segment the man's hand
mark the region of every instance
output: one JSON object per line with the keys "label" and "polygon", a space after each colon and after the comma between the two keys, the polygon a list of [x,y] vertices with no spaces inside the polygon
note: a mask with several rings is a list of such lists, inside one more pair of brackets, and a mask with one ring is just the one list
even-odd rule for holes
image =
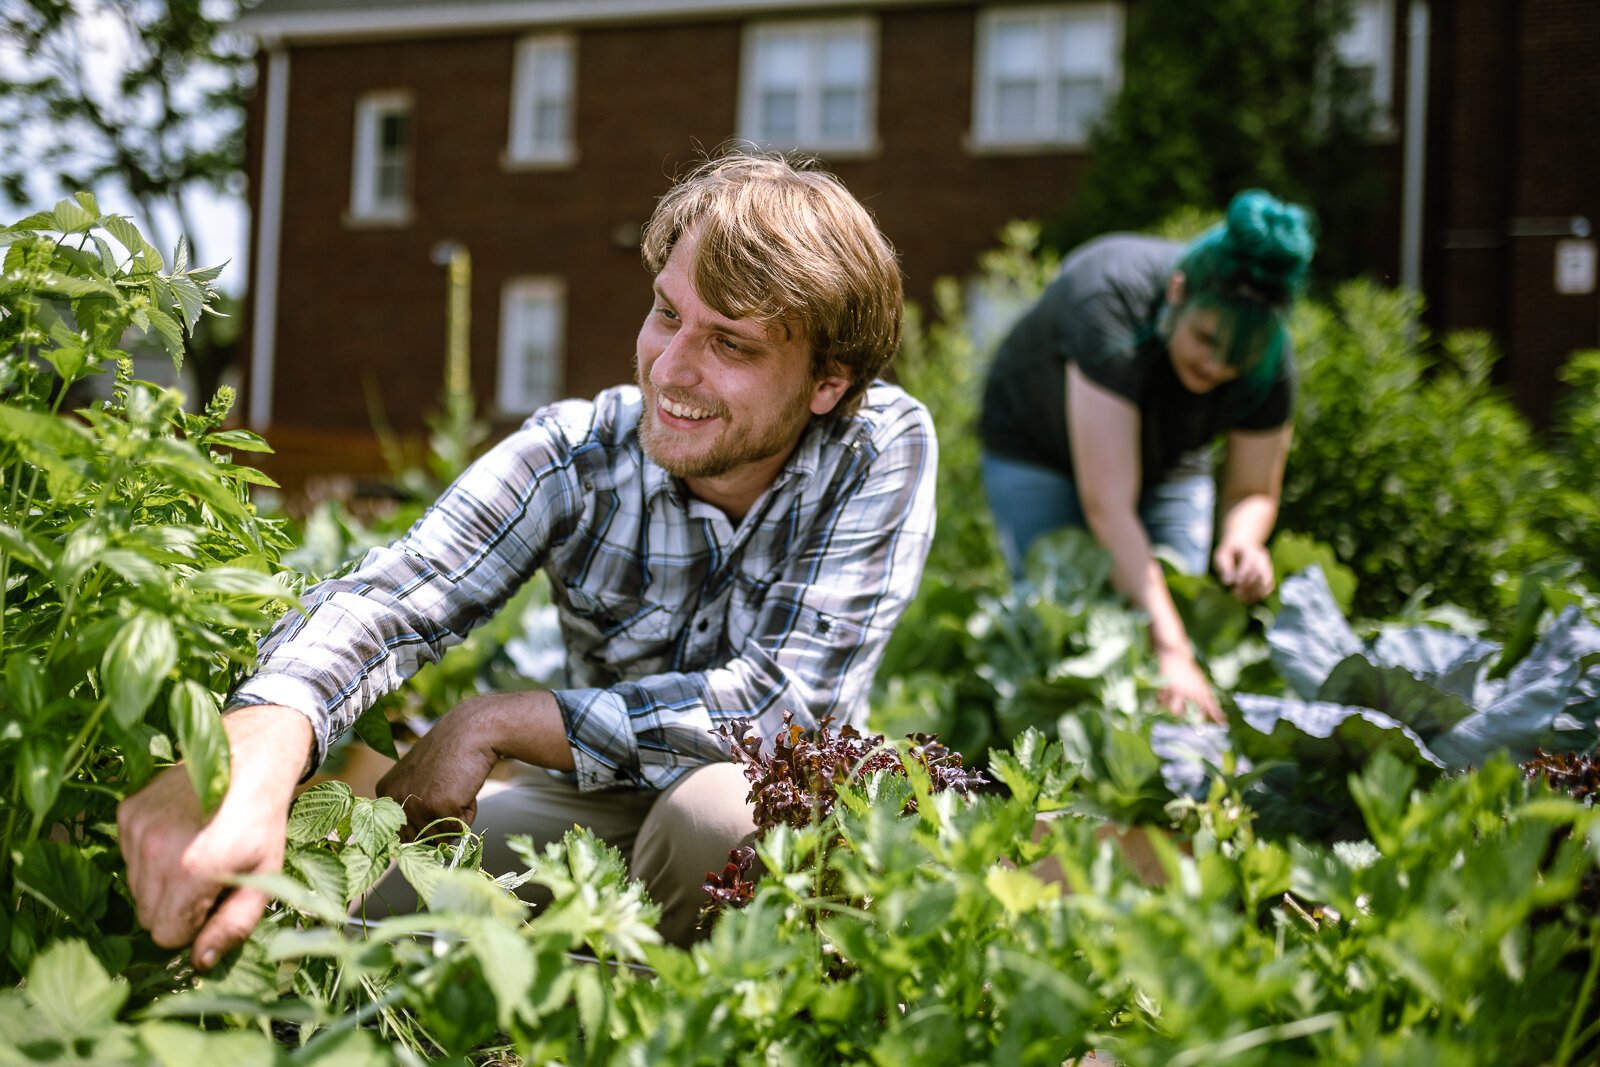
{"label": "man's hand", "polygon": [[1193,702],[1208,720],[1217,723],[1226,723],[1226,717],[1207,679],[1191,655],[1184,652],[1158,656],[1158,663],[1166,684],[1159,694],[1160,703],[1173,715],[1181,715],[1188,702]]}
{"label": "man's hand", "polygon": [[438,819],[454,818],[470,825],[475,816],[477,794],[500,758],[508,758],[559,770],[572,770],[574,765],[561,714],[552,694],[542,691],[485,694],[468,699],[445,715],[378,781],[377,792],[400,803],[408,816],[404,834],[410,839]]}
{"label": "man's hand", "polygon": [[1275,580],[1271,555],[1261,543],[1241,541],[1224,541],[1214,552],[1214,565],[1220,581],[1230,588],[1238,599],[1246,603],[1254,603],[1263,599],[1273,591]]}
{"label": "man's hand", "polygon": [[229,891],[228,880],[236,875],[277,872],[282,866],[289,806],[312,744],[311,724],[301,713],[277,705],[241,709],[222,718],[231,751],[230,788],[216,811],[208,821],[183,766],[168,768],[118,807],[119,843],[127,864],[127,878],[139,919],[159,946],[175,948],[193,942],[191,957],[199,970],[209,970],[221,955],[244,941],[259,921],[269,901],[267,894],[247,886]]}

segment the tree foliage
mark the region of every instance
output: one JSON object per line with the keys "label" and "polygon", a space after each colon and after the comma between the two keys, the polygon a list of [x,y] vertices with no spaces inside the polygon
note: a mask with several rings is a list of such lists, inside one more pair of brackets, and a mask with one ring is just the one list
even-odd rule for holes
{"label": "tree foliage", "polygon": [[1350,16],[1349,2],[1307,3],[1302,0],[1146,0],[1129,8],[1123,87],[1092,141],[1092,162],[1070,206],[1048,229],[1049,242],[1064,249],[1110,229],[1144,229],[1188,205],[1220,206],[1241,189],[1258,186],[1314,208],[1322,223],[1321,273],[1342,276],[1359,261],[1366,206],[1377,201],[1372,136],[1375,118],[1359,72],[1338,63],[1334,41]]}
{"label": "tree foliage", "polygon": [[[225,31],[241,10],[239,0],[12,0],[0,7],[0,140],[9,147],[0,157],[0,195],[19,205],[88,190],[111,202],[132,197],[159,247],[172,247],[179,232],[188,238],[196,262],[209,263],[206,236],[194,223],[195,196],[203,192],[235,193],[242,175],[244,100],[252,69],[247,44]],[[211,396],[236,348],[230,334],[204,331],[190,340],[188,358],[200,395]],[[164,217],[177,224],[174,233],[161,233],[157,222]]]}

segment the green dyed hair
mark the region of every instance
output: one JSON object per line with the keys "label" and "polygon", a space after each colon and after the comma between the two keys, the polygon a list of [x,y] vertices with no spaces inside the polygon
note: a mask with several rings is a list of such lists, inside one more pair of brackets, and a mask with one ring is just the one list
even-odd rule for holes
{"label": "green dyed hair", "polygon": [[1237,193],[1229,204],[1224,221],[1207,230],[1186,248],[1176,267],[1184,276],[1184,305],[1189,308],[1217,310],[1223,361],[1249,379],[1269,380],[1281,361],[1287,338],[1286,313],[1304,289],[1315,248],[1312,218],[1305,208],[1279,200],[1263,190],[1253,189]]}

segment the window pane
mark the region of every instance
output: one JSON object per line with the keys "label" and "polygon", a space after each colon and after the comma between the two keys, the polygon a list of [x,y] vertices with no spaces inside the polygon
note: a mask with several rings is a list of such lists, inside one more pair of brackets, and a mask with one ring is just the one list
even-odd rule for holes
{"label": "window pane", "polygon": [[387,155],[404,148],[406,142],[407,124],[407,117],[404,113],[390,112],[379,116],[378,123],[378,145],[381,153]]}
{"label": "window pane", "polygon": [[1034,131],[1037,120],[1038,87],[1035,82],[1002,82],[996,88],[996,121],[998,130],[1005,134],[1030,134]]}
{"label": "window pane", "polygon": [[1352,66],[1374,65],[1382,52],[1382,38],[1378,5],[1369,2],[1353,4],[1351,23],[1340,35],[1336,47],[1341,57]]}
{"label": "window pane", "polygon": [[770,88],[797,89],[806,82],[807,58],[803,39],[796,35],[791,34],[778,37],[766,37],[759,48],[758,75],[761,84]]}
{"label": "window pane", "polygon": [[1102,17],[1066,17],[1059,25],[1058,69],[1070,73],[1101,73],[1112,69],[1114,62],[1114,40],[1109,20]]}
{"label": "window pane", "polygon": [[799,94],[795,91],[768,91],[762,93],[760,103],[760,130],[763,136],[771,138],[796,138],[799,132]]}
{"label": "window pane", "polygon": [[558,147],[564,144],[567,139],[567,109],[563,103],[555,101],[543,101],[535,107],[533,117],[533,141],[536,146],[549,148]]}
{"label": "window pane", "polygon": [[989,40],[991,75],[1002,80],[1011,80],[1021,78],[1038,78],[1043,68],[1043,40],[1034,22],[1020,23],[1007,22],[995,25]]}
{"label": "window pane", "polygon": [[1103,110],[1106,96],[1104,83],[1098,79],[1072,79],[1062,81],[1059,86],[1057,112],[1058,134],[1064,139],[1072,141],[1084,141]]}
{"label": "window pane", "polygon": [[855,89],[841,88],[824,89],[822,96],[821,119],[822,135],[827,139],[843,139],[860,134],[858,118],[860,113],[861,93]]}
{"label": "window pane", "polygon": [[826,33],[821,40],[821,80],[823,84],[834,86],[861,86],[867,81],[868,53],[866,40],[861,33],[853,31]]}
{"label": "window pane", "polygon": [[569,80],[569,64],[568,49],[554,46],[540,49],[536,52],[534,82],[538,96],[548,98],[564,98],[567,94],[567,87]]}

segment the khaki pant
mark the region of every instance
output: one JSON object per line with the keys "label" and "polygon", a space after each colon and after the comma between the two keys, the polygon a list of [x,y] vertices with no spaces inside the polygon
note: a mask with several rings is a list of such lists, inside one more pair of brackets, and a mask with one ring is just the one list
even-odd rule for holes
{"label": "khaki pant", "polygon": [[[512,780],[503,788],[481,795],[473,830],[484,839],[483,870],[495,875],[524,870],[526,865],[505,845],[506,834],[529,834],[536,849],[559,839],[575,825],[586,827],[623,854],[632,876],[644,882],[651,899],[663,907],[660,931],[669,944],[686,945],[707,934],[699,925],[700,910],[708,899],[703,887],[708,871],[721,875],[729,850],[752,842],[755,835],[753,808],[745,799],[750,786],[737,764],[717,762],[691,771],[663,792],[622,790],[581,793],[573,780],[535,769]],[[364,909],[369,918],[416,910],[415,891],[393,870],[375,888]],[[526,884],[518,892],[537,907],[550,900],[547,889]]]}

